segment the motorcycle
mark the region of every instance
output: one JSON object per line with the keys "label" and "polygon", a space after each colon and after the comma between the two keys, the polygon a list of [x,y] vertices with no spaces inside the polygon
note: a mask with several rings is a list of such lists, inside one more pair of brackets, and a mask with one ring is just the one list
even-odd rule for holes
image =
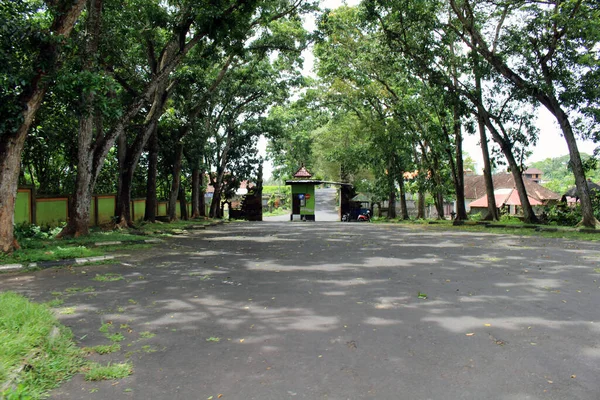
{"label": "motorcycle", "polygon": [[369,222],[371,221],[370,212],[368,209],[366,212],[359,215],[357,219],[358,222]]}

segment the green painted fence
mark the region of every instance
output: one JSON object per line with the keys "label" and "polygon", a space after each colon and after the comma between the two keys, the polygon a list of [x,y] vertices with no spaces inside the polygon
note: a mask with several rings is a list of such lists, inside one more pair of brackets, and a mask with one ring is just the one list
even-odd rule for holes
{"label": "green painted fence", "polygon": [[[56,226],[68,220],[69,213],[68,210],[69,196],[59,196],[53,197],[47,196],[36,198],[34,189],[31,187],[22,187],[18,189],[15,207],[14,220],[15,224],[26,223],[31,223],[39,226],[44,225]],[[90,209],[90,226],[97,226],[112,222],[114,216],[116,201],[116,195],[108,194],[110,195],[97,195],[93,196]],[[130,209],[132,219],[136,221],[143,220],[145,213],[145,199],[135,199],[131,201]],[[157,216],[167,216],[168,203],[163,201],[157,203]],[[177,217],[181,217],[179,201],[178,201],[176,212]],[[187,204],[188,213],[191,214],[191,203]]]}

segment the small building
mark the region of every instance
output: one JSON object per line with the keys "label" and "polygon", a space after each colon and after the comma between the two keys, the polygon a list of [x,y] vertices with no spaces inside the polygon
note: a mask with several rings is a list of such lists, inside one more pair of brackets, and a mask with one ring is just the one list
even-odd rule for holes
{"label": "small building", "polygon": [[290,220],[315,221],[315,186],[324,183],[320,180],[311,179],[313,175],[302,165],[291,180],[286,180],[286,185],[291,185],[292,207],[292,211],[290,215]]}
{"label": "small building", "polygon": [[543,171],[540,170],[536,168],[529,168],[523,172],[523,177],[527,178],[538,184],[540,184],[542,180]]}

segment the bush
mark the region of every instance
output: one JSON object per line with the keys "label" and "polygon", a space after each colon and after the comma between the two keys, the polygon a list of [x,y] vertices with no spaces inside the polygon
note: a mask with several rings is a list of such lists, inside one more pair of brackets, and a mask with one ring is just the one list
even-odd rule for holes
{"label": "bush", "polygon": [[35,225],[27,223],[23,223],[15,225],[14,232],[15,237],[19,241],[26,239],[49,239],[54,237],[62,230],[62,226],[59,226],[52,228],[48,226],[42,227]]}
{"label": "bush", "polygon": [[552,225],[569,226],[575,226],[581,221],[582,217],[581,208],[579,204],[574,207],[570,207],[563,203],[559,203],[558,205],[549,206],[545,207],[541,219],[544,222]]}

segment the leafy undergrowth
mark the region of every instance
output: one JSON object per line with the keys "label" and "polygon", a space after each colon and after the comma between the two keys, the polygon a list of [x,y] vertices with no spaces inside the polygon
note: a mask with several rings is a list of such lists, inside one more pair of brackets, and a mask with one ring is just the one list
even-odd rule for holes
{"label": "leafy undergrowth", "polygon": [[82,351],[75,344],[72,339],[72,334],[69,329],[59,324],[55,317],[47,306],[29,302],[26,298],[11,292],[0,293],[0,399],[33,399],[42,398],[48,391],[78,372],[85,362]]}

